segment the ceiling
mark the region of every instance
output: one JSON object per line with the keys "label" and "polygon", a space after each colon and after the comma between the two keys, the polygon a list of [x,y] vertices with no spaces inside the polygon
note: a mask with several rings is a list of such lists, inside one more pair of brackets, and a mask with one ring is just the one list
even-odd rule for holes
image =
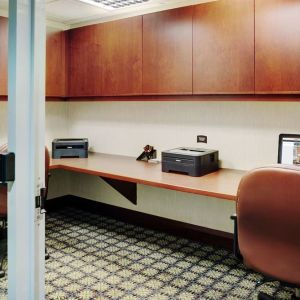
{"label": "ceiling", "polygon": [[[63,29],[67,29],[79,27],[90,24],[99,23],[117,19],[159,11],[167,9],[185,6],[207,2],[217,1],[215,0],[150,0],[147,2],[127,7],[110,10],[94,6],[90,4],[82,2],[78,0],[46,0],[46,9],[48,24],[50,26],[57,27]],[[7,16],[8,6],[8,0],[0,0],[0,15]]]}

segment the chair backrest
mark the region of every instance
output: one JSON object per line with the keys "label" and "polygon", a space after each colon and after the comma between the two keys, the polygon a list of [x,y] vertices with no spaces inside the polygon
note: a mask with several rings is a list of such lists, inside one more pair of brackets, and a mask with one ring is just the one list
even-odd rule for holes
{"label": "chair backrest", "polygon": [[[5,185],[0,185],[0,217],[6,217],[7,215],[7,189]],[[50,158],[48,149],[45,146],[45,186],[48,191],[48,179]],[[7,144],[3,144],[5,145],[0,146],[0,153],[4,153],[8,151]]]}
{"label": "chair backrest", "polygon": [[299,285],[300,283],[300,167],[277,165],[274,166],[256,169],[249,172],[243,177],[239,186],[237,205],[238,229],[238,238],[240,250],[246,265],[268,276],[282,281]]}

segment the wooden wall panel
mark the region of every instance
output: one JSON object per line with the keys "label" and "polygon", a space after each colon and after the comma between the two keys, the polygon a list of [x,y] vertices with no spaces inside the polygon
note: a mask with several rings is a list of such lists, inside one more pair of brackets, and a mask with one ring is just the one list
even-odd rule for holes
{"label": "wooden wall panel", "polygon": [[300,0],[256,0],[255,13],[255,19],[256,29],[255,33],[256,37],[255,52],[255,84],[257,93],[300,93]]}
{"label": "wooden wall panel", "polygon": [[76,29],[70,30],[69,35],[69,73],[68,71],[69,79],[69,96],[98,96],[102,94],[101,83],[101,29],[101,25],[95,25],[83,27]]}
{"label": "wooden wall panel", "polygon": [[102,94],[106,96],[123,95],[140,95],[142,92],[142,17],[140,16],[101,24],[102,34],[102,72]]}
{"label": "wooden wall panel", "polygon": [[254,0],[221,0],[219,1],[197,5],[195,7],[193,22],[193,90],[194,94],[241,94],[254,93]]}
{"label": "wooden wall panel", "polygon": [[46,52],[46,96],[55,97],[62,97],[66,96],[67,81],[66,50],[67,47],[66,42],[66,32],[48,29],[47,33]]}
{"label": "wooden wall panel", "polygon": [[8,75],[8,69],[7,71],[8,65],[8,19],[4,17],[0,17],[0,96],[4,96],[7,95],[8,91],[8,83],[7,79]]}
{"label": "wooden wall panel", "polygon": [[192,28],[193,6],[169,10],[161,12],[149,14],[143,16],[143,94],[192,94]]}

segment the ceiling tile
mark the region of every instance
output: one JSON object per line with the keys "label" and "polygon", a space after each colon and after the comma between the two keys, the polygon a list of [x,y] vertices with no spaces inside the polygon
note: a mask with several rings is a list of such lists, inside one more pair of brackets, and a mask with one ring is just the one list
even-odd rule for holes
{"label": "ceiling tile", "polygon": [[107,11],[101,8],[97,7],[75,0],[56,0],[46,4],[47,17],[54,20],[66,23],[71,22],[78,19],[84,19],[90,16],[94,16],[96,15],[100,17],[106,15]]}
{"label": "ceiling tile", "polygon": [[[83,26],[89,24],[99,23],[122,18],[149,13],[172,8],[206,2],[217,1],[215,0],[150,0],[144,3],[127,7],[109,10],[94,6],[90,4],[82,2],[78,0],[46,0],[46,10],[48,22],[57,23],[57,25],[61,24],[64,29],[66,27],[71,28]],[[7,15],[8,4],[8,0],[0,0],[0,14]]]}

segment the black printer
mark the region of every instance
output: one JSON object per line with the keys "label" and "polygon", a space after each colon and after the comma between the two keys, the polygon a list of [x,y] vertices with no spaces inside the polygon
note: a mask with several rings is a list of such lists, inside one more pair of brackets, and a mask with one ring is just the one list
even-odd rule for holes
{"label": "black printer", "polygon": [[181,147],[162,152],[162,172],[176,172],[190,175],[191,176],[201,176],[218,170],[218,151],[200,148],[195,148]]}
{"label": "black printer", "polygon": [[86,138],[64,138],[60,139],[54,139],[52,143],[52,158],[56,158],[54,159],[68,157],[87,158],[88,156],[88,139]]}

